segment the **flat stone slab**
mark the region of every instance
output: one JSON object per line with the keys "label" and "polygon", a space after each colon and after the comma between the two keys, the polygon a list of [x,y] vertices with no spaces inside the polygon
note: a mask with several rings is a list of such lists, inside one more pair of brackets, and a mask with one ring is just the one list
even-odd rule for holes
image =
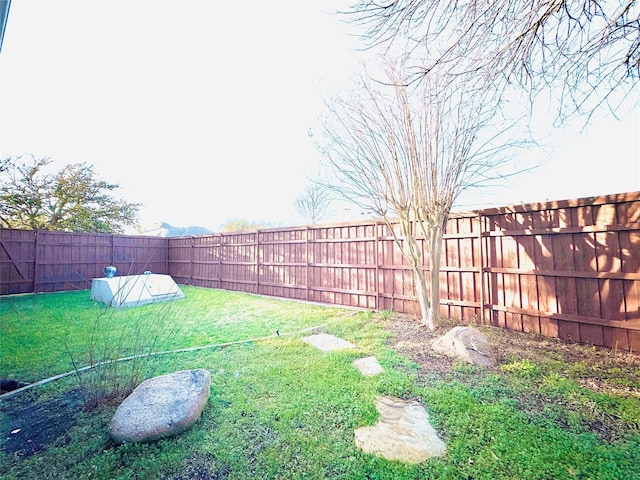
{"label": "flat stone slab", "polygon": [[322,333],[301,338],[303,341],[325,352],[346,349],[356,348],[356,345],[352,344],[352,343],[330,334]]}
{"label": "flat stone slab", "polygon": [[109,426],[109,431],[112,437],[117,443],[130,442],[148,442],[183,432],[198,420],[209,397],[211,376],[209,371],[204,369],[185,370],[152,378],[141,383],[118,407]]}
{"label": "flat stone slab", "polygon": [[380,364],[375,356],[370,356],[358,359],[352,362],[355,367],[360,371],[363,376],[374,376],[379,374],[383,372],[384,370]]}
{"label": "flat stone slab", "polygon": [[420,463],[432,457],[443,455],[446,450],[445,444],[439,437],[429,422],[429,417],[425,408],[419,403],[388,396],[377,396],[376,401],[376,408],[381,416],[380,422],[373,426],[362,427],[355,430],[355,442],[357,446],[366,452],[392,460],[408,463]]}

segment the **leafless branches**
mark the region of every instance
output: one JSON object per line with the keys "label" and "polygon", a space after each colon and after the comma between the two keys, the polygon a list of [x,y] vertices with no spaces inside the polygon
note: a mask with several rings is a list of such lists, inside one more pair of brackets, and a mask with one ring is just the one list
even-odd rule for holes
{"label": "leafless branches", "polygon": [[[464,189],[500,175],[501,167],[511,159],[500,153],[517,144],[505,137],[513,124],[501,126],[492,91],[477,88],[472,77],[448,83],[433,74],[425,77],[419,83],[407,85],[407,75],[403,62],[388,61],[384,68],[384,82],[375,81],[366,75],[362,77],[350,97],[336,100],[330,107],[330,115],[324,123],[325,144],[323,153],[334,170],[335,189],[346,198],[379,215],[387,222],[413,271],[424,322],[432,328],[438,317],[439,301],[438,273],[443,230],[450,211],[456,198]],[[418,237],[425,239],[431,274],[429,299],[423,271],[422,245]]]}
{"label": "leafless branches", "polygon": [[301,216],[311,225],[316,224],[323,219],[329,214],[329,209],[331,202],[329,195],[329,190],[324,186],[319,183],[312,183],[306,187],[303,193],[294,200],[294,207],[297,213]]}
{"label": "leafless branches", "polygon": [[640,2],[635,0],[401,0],[379,3],[374,0],[361,0],[349,11],[351,20],[363,26],[370,45],[388,45],[406,40],[426,50],[428,58],[421,67],[422,75],[437,70],[454,76],[471,72],[481,72],[477,79],[501,92],[514,84],[525,88],[533,96],[543,88],[552,87],[561,89],[563,110],[558,114],[562,117],[574,113],[590,113],[604,102],[608,102],[613,91],[625,94],[634,89],[640,76]]}

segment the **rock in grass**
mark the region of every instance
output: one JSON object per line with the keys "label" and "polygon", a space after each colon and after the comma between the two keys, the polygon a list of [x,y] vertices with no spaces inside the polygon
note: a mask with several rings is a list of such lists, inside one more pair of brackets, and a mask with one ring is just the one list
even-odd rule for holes
{"label": "rock in grass", "polygon": [[371,356],[367,357],[364,357],[353,361],[352,364],[360,371],[363,376],[374,376],[379,374],[383,372],[384,370],[380,364],[375,356]]}
{"label": "rock in grass", "polygon": [[109,426],[109,431],[112,437],[117,443],[130,442],[148,442],[183,432],[198,420],[209,397],[211,376],[210,372],[204,369],[185,370],[149,379],[141,383],[118,407]]}
{"label": "rock in grass", "polygon": [[425,408],[418,403],[410,400],[404,400],[388,396],[381,396],[376,398],[376,408],[380,415],[380,420],[376,425],[362,427],[355,430],[355,444],[364,451],[391,460],[414,464],[422,462],[429,458],[443,455],[446,450],[446,446],[429,422],[429,416]]}
{"label": "rock in grass", "polygon": [[460,359],[474,365],[489,367],[496,365],[496,361],[495,354],[486,336],[477,330],[471,327],[456,326],[444,335],[433,341],[431,345],[434,351],[445,355],[451,357]]}

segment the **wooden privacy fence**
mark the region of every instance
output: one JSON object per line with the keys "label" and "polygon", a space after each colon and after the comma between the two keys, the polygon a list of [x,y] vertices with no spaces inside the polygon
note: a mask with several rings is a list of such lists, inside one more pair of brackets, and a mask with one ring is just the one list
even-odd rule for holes
{"label": "wooden privacy fence", "polygon": [[167,243],[165,238],[123,236],[119,235],[75,233],[50,231],[16,230],[1,228],[0,233],[0,295],[37,292],[38,293],[91,288],[91,278],[102,277],[104,267],[110,265],[116,266],[119,275],[150,270],[156,273],[164,273],[168,272],[167,257]]}
{"label": "wooden privacy fence", "polygon": [[[470,213],[452,215],[447,224],[440,269],[441,314],[465,322],[476,320],[505,328],[613,348],[640,351],[640,192],[626,194],[480,210]],[[412,275],[386,224],[371,221],[355,224],[260,230],[253,232],[169,239],[169,273],[180,283],[319,302],[416,314],[419,309],[414,293]]]}
{"label": "wooden privacy fence", "polygon": [[[640,351],[640,192],[626,194],[498,208],[453,215],[447,223],[440,269],[441,314],[466,323],[475,320],[510,329],[627,350]],[[2,230],[0,254],[2,265],[2,293],[15,293],[18,287],[37,292],[89,287],[90,278],[101,275],[105,264],[115,264],[121,273],[139,273],[145,270],[171,274],[178,283],[326,303],[415,314],[420,312],[413,291],[413,276],[386,224],[372,221],[353,224],[286,228],[170,239]],[[15,280],[4,281],[7,274]]]}

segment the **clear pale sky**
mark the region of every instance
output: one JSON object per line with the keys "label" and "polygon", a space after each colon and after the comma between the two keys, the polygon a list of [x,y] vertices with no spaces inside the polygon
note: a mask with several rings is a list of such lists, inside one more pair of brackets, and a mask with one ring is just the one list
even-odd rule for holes
{"label": "clear pale sky", "polygon": [[[322,112],[322,98],[339,86],[365,55],[354,50],[355,40],[346,34],[347,28],[330,12],[347,6],[349,2],[289,1],[285,2],[151,1],[45,1],[13,0],[0,58],[0,157],[28,154],[52,157],[56,167],[84,161],[94,164],[99,176],[122,187],[117,194],[145,205],[140,212],[141,225],[150,227],[159,221],[178,226],[201,225],[215,230],[228,219],[237,218],[279,225],[303,224],[293,208],[294,199],[304,190],[307,176],[313,176],[319,156],[308,133]],[[539,171],[514,178],[502,188],[460,198],[460,209],[614,193],[640,190],[640,120],[637,108],[618,121],[610,117],[598,118],[580,134],[577,127],[555,133],[556,147],[529,153],[535,158],[549,160]],[[336,215],[333,219],[362,218],[356,208]]]}

